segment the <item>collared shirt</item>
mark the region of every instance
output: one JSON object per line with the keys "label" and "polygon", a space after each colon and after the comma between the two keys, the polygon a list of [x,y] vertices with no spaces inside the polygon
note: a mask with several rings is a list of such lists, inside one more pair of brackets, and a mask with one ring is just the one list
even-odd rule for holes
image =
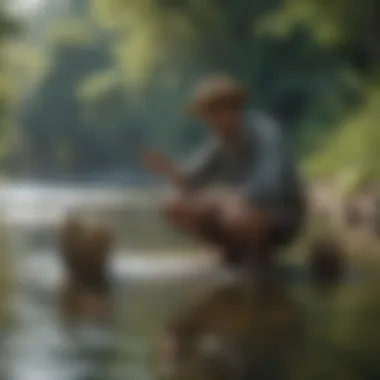
{"label": "collared shirt", "polygon": [[187,168],[189,188],[198,188],[211,183],[221,183],[238,187],[243,193],[256,207],[270,209],[276,212],[285,210],[293,213],[297,209],[303,209],[303,201],[304,195],[302,182],[298,174],[291,156],[286,147],[284,136],[281,127],[271,118],[264,114],[256,112],[248,112],[240,135],[234,145],[225,144],[217,140],[210,141],[191,161]]}

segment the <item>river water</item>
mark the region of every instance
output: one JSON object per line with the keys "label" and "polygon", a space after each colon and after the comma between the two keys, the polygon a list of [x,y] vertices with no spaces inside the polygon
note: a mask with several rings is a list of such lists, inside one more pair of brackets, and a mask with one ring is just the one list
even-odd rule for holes
{"label": "river water", "polygon": [[[129,217],[130,213],[144,214],[135,197],[132,203],[123,191],[112,189],[41,187],[34,185],[9,186],[0,187],[1,211],[6,225],[8,247],[13,266],[15,284],[10,306],[14,324],[5,333],[1,342],[1,359],[0,374],[9,380],[78,379],[149,379],[153,376],[150,363],[154,350],[154,338],[160,331],[172,312],[180,307],[191,293],[196,291],[218,274],[212,261],[202,255],[182,255],[179,240],[167,233],[157,242],[157,231],[160,227],[153,212],[143,219],[140,214],[139,238],[132,242],[137,227],[136,216]],[[116,284],[117,316],[115,325],[106,329],[90,325],[82,326],[73,336],[69,336],[61,329],[57,309],[57,289],[62,273],[54,242],[54,229],[67,211],[78,207],[91,211],[100,209],[110,220],[108,211],[125,209],[123,225],[116,219],[119,234],[128,236],[115,250],[112,262],[112,272]],[[159,253],[151,249],[160,244]],[[137,244],[140,238],[143,244]]]}
{"label": "river water", "polygon": [[[112,265],[116,286],[116,301],[117,317],[114,325],[106,328],[87,324],[70,334],[61,329],[57,309],[57,286],[62,275],[54,242],[53,228],[68,208],[85,205],[89,209],[116,210],[130,210],[123,192],[109,189],[68,189],[20,185],[3,187],[0,191],[3,203],[1,211],[7,226],[8,252],[13,264],[14,289],[10,303],[13,322],[10,327],[2,330],[0,345],[0,380],[60,380],[121,379],[142,380],[155,378],[153,359],[157,340],[165,324],[176,311],[180,310],[199,293],[221,281],[227,276],[216,264],[211,255],[200,254],[195,246],[186,243],[173,234],[152,214],[141,217],[138,234],[136,214],[132,217],[125,216],[117,221],[119,234],[125,235],[114,254]],[[375,277],[374,282],[366,276],[353,277],[332,292],[321,292],[312,285],[302,268],[289,273],[284,282],[288,295],[302,308],[307,328],[307,342],[299,361],[297,374],[291,379],[320,380],[380,379],[380,289]],[[156,253],[152,247],[160,246]],[[189,255],[189,246],[194,251]]]}

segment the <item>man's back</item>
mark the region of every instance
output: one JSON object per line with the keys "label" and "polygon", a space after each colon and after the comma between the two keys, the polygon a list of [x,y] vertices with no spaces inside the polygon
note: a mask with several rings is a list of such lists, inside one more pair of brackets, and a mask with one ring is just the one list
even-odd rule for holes
{"label": "man's back", "polygon": [[299,177],[292,158],[285,145],[285,140],[280,126],[267,115],[257,112],[249,112],[238,138],[234,143],[228,144],[213,140],[200,152],[188,169],[189,183],[200,186],[215,182],[242,187],[249,198],[259,199],[270,198],[278,200],[291,195],[301,184]]}

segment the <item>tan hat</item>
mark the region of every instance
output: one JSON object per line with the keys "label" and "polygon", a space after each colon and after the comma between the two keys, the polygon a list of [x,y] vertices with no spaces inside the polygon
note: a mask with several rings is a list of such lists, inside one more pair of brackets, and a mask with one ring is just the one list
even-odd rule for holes
{"label": "tan hat", "polygon": [[191,97],[189,107],[189,112],[193,114],[199,114],[212,105],[214,105],[220,102],[231,102],[243,106],[247,99],[247,90],[237,82],[232,76],[226,75],[214,75],[202,80],[196,88]]}

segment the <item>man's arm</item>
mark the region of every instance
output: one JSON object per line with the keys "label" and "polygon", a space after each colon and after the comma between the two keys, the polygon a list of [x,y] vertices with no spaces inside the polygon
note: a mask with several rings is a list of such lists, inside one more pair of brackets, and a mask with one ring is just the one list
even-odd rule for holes
{"label": "man's arm", "polygon": [[186,163],[183,168],[184,178],[183,188],[186,190],[193,190],[201,187],[205,185],[214,179],[215,175],[218,170],[220,166],[220,149],[219,144],[215,142],[211,142],[204,147],[198,152]]}
{"label": "man's arm", "polygon": [[182,182],[184,181],[183,176],[182,170],[176,165],[168,158],[164,155],[159,152],[149,150],[143,153],[142,160],[146,168],[150,171],[154,173],[163,177],[172,184],[177,186],[181,186]]}
{"label": "man's arm", "polygon": [[219,146],[215,142],[207,145],[202,149],[188,162],[184,165],[177,164],[168,159],[166,156],[156,152],[149,152],[144,154],[144,160],[145,164],[151,171],[163,176],[173,185],[182,190],[192,190],[200,187],[212,180],[220,162]]}

